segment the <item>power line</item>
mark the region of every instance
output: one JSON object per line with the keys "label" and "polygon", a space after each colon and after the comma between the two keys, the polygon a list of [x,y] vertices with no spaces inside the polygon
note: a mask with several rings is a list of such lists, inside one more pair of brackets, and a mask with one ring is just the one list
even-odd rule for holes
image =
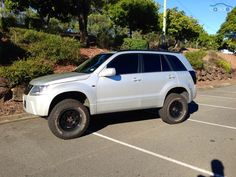
{"label": "power line", "polygon": [[[196,17],[198,16],[196,16],[182,3],[178,0],[176,0],[179,4],[181,6],[194,18],[199,20],[200,23],[200,19],[198,18]],[[203,25],[204,27],[204,25],[209,29],[215,32],[216,30],[217,32],[217,29],[210,26],[202,20],[201,21]]]}

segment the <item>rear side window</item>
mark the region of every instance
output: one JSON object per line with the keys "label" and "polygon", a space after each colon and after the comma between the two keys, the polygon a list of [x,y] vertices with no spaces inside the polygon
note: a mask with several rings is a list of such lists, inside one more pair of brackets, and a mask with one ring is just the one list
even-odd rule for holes
{"label": "rear side window", "polygon": [[116,74],[119,75],[124,74],[128,74],[137,73],[138,71],[138,61],[139,59],[138,54],[123,54],[118,56],[110,62],[107,66],[107,68],[115,68],[116,70]]}
{"label": "rear side window", "polygon": [[162,71],[166,72],[171,71],[172,71],[172,70],[169,64],[166,59],[162,54],[161,56],[161,63]]}
{"label": "rear side window", "polygon": [[142,55],[143,57],[143,72],[160,72],[161,70],[161,63],[160,58],[161,56],[157,54],[144,54]]}
{"label": "rear side window", "polygon": [[180,58],[175,57],[177,56],[169,55],[165,55],[166,58],[170,64],[174,71],[187,71],[187,70],[183,64],[179,59]]}

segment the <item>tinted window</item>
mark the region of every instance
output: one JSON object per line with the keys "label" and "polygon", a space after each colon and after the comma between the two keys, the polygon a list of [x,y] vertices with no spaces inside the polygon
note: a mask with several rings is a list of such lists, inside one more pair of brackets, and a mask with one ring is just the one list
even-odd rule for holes
{"label": "tinted window", "polygon": [[138,71],[138,54],[123,54],[118,56],[110,62],[107,66],[109,68],[114,68],[116,69],[116,73],[117,75],[126,74],[137,73]]}
{"label": "tinted window", "polygon": [[164,56],[162,54],[161,58],[162,70],[163,71],[172,71],[172,70],[169,64]]}
{"label": "tinted window", "polygon": [[143,58],[144,70],[143,72],[160,72],[161,70],[161,68],[160,55],[154,54],[143,54]]}
{"label": "tinted window", "polygon": [[86,61],[79,66],[78,67],[75,71],[75,72],[84,73],[92,73],[94,71],[103,63],[111,56],[114,54],[100,54],[98,55],[97,55],[91,59]]}
{"label": "tinted window", "polygon": [[165,55],[165,56],[170,64],[171,64],[171,68],[172,67],[174,71],[186,71],[186,69],[182,62],[175,56],[171,55]]}

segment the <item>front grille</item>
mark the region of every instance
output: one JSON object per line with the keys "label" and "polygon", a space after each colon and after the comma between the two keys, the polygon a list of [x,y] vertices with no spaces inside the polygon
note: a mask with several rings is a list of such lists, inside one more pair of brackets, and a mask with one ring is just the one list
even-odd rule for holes
{"label": "front grille", "polygon": [[30,85],[30,83],[25,89],[24,94],[27,95],[28,95],[31,90],[33,86],[34,85]]}

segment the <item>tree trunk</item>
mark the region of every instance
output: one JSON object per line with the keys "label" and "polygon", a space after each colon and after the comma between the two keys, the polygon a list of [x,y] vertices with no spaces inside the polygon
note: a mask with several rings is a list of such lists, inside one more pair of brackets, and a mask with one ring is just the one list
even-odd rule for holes
{"label": "tree trunk", "polygon": [[87,16],[84,14],[80,12],[79,17],[78,15],[79,20],[79,24],[80,36],[80,41],[83,46],[87,46],[87,35],[88,37],[87,30]]}
{"label": "tree trunk", "polygon": [[80,37],[80,41],[82,45],[86,46],[88,45],[87,42],[88,33],[87,32],[87,24],[88,16],[90,9],[91,1],[89,0],[78,0],[78,17],[79,23]]}

